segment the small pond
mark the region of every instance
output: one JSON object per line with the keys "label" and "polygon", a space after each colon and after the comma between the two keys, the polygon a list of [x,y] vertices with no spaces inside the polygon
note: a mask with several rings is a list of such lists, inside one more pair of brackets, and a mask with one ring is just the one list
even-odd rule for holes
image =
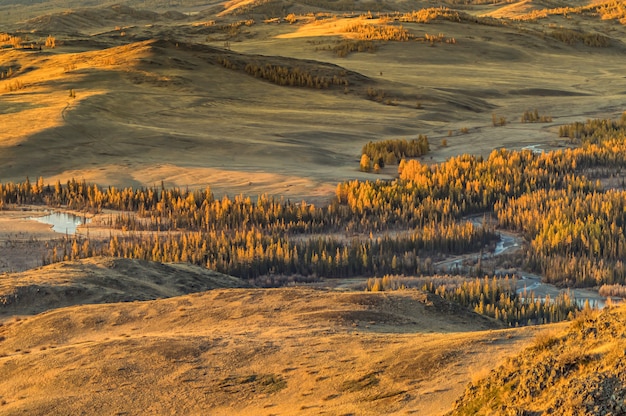
{"label": "small pond", "polygon": [[72,235],[75,234],[78,226],[89,223],[91,220],[88,218],[75,215],[63,212],[53,212],[44,216],[36,217],[31,217],[31,219],[40,222],[47,224],[52,225],[52,230],[58,233],[68,234]]}

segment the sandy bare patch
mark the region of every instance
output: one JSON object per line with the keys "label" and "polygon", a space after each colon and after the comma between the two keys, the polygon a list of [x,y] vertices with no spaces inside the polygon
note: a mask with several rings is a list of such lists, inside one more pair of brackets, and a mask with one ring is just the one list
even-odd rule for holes
{"label": "sandy bare patch", "polygon": [[45,215],[46,211],[39,208],[26,208],[16,211],[0,211],[0,272],[11,272],[27,270],[40,266],[44,256],[48,251],[47,245],[50,240],[61,238],[63,236],[55,232],[48,225],[31,220],[30,217]]}

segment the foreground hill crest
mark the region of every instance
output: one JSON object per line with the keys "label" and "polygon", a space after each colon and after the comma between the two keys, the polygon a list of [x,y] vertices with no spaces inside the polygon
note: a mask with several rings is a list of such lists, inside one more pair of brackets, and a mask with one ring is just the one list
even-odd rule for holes
{"label": "foreground hill crest", "polygon": [[498,414],[507,415],[621,415],[626,413],[626,352],[624,345],[626,335],[626,305],[615,308],[606,308],[600,312],[589,312],[573,322],[567,331],[547,334],[537,340],[535,345],[492,372],[489,377],[469,387],[449,416]]}
{"label": "foreground hill crest", "polygon": [[[50,310],[35,316],[8,318],[0,327],[0,366],[5,376],[0,381],[2,414],[71,414],[98,409],[99,414],[121,413],[231,414],[256,415],[270,411],[282,414],[353,413],[367,415],[402,413],[412,410],[420,414],[439,414],[446,410],[468,380],[471,372],[461,364],[469,359],[473,369],[489,365],[494,359],[525,344],[537,331],[531,328],[496,330],[501,324],[415,290],[387,293],[332,291],[306,288],[252,289],[221,289],[153,301],[75,306]],[[148,267],[144,264],[112,262],[109,274],[121,267]],[[78,265],[64,264],[62,269],[89,268],[82,263]],[[170,271],[171,265],[155,265],[156,269]],[[56,270],[38,270],[42,278]],[[102,268],[105,258],[91,268]]]}
{"label": "foreground hill crest", "polygon": [[29,315],[56,308],[80,304],[126,302],[171,297],[218,288],[248,287],[245,282],[236,278],[188,264],[168,264],[126,259],[98,257],[70,262],[63,262],[20,273],[6,274],[0,278],[0,315]]}

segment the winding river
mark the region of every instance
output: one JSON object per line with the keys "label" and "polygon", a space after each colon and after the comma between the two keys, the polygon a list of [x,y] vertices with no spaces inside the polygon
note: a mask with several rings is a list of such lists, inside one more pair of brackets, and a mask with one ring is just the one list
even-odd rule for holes
{"label": "winding river", "polygon": [[[552,284],[542,282],[542,276],[525,272],[516,272],[519,277],[517,293],[522,295],[524,291],[534,292],[535,296],[543,298],[549,295],[551,299],[555,299],[559,294],[568,290],[580,306],[583,306],[587,299],[592,307],[603,308],[607,302],[606,298],[600,296],[598,292],[590,289],[582,289],[578,288],[568,289],[561,289]],[[523,246],[523,238],[514,233],[501,231],[499,232],[500,240],[497,244],[493,253],[484,254],[483,258],[490,256],[497,256]],[[475,226],[482,226],[482,218],[470,218]],[[496,270],[497,273],[507,273],[504,271]],[[461,264],[463,259],[455,261]],[[617,298],[613,300],[619,301]]]}
{"label": "winding river", "polygon": [[[518,234],[503,231],[499,232],[500,239],[493,252],[469,254],[445,260],[434,265],[439,271],[452,272],[463,267],[463,262],[469,260],[477,260],[481,255],[484,259],[504,254],[523,246],[523,240]],[[75,234],[79,226],[89,223],[91,219],[68,213],[55,211],[43,216],[31,217],[32,220],[51,225],[54,232],[70,235]],[[517,292],[521,294],[525,291],[534,292],[535,296],[544,298],[548,295],[553,299],[566,289],[561,289],[551,284],[542,282],[541,276],[525,272],[516,272],[520,277]],[[604,308],[607,299],[599,295],[596,291],[588,289],[569,289],[572,294],[582,306],[587,299],[590,304],[599,308]],[[469,218],[477,226],[482,226],[482,218]],[[506,274],[505,270],[496,270],[497,273]],[[358,281],[365,280],[359,277]]]}

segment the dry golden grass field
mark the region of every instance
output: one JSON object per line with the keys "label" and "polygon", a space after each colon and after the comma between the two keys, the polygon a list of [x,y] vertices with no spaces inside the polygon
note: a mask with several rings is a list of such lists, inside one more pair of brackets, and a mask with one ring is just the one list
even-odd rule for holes
{"label": "dry golden grass field", "polygon": [[[39,178],[50,184],[75,178],[104,186],[174,186],[193,189],[209,187],[217,196],[266,194],[323,204],[331,199],[339,182],[354,179],[388,179],[397,176],[397,166],[387,165],[378,174],[359,171],[361,148],[370,141],[428,136],[431,151],[419,159],[430,164],[464,153],[486,155],[498,148],[549,150],[573,145],[559,135],[559,125],[589,118],[620,116],[626,102],[626,12],[622,2],[611,0],[454,1],[266,0],[100,2],[92,8],[80,2],[0,0],[0,183]],[[229,415],[369,415],[392,414],[442,415],[452,411],[458,398],[457,414],[487,414],[531,408],[540,414],[560,408],[549,396],[534,404],[519,396],[507,408],[492,397],[518,391],[514,363],[536,369],[535,353],[546,359],[570,351],[559,377],[575,367],[581,377],[623,355],[623,327],[585,347],[560,324],[505,329],[499,322],[420,290],[368,293],[332,283],[263,290],[239,279],[192,265],[99,257],[38,267],[57,234],[30,219],[39,207],[0,211],[0,415],[150,414]],[[102,225],[89,228],[94,239],[122,233]],[[535,110],[546,118],[540,123],[523,123],[522,114]],[[601,317],[580,317],[574,328],[588,328]],[[583,405],[570,398],[569,414],[582,414]],[[564,392],[568,380],[545,376]]]}
{"label": "dry golden grass field", "polygon": [[[64,263],[4,278],[0,291],[4,321],[0,329],[0,365],[4,376],[0,382],[2,414],[79,414],[87,409],[98,409],[97,414],[373,414],[441,414],[450,409],[454,399],[461,395],[467,383],[484,375],[503,357],[517,352],[546,327],[532,327],[502,330],[499,323],[418,291],[387,293],[343,292],[302,288],[266,289],[221,289],[153,301],[101,304],[110,301],[156,298],[188,291],[233,285],[222,276],[180,265],[153,265],[139,261],[101,258],[73,264]],[[37,316],[30,314],[50,308]],[[143,276],[140,283],[133,276]]]}
{"label": "dry golden grass field", "polygon": [[[330,196],[338,180],[392,177],[396,170],[390,166],[378,176],[358,172],[359,149],[369,141],[428,135],[433,162],[465,152],[487,154],[497,147],[519,148],[535,144],[544,149],[568,144],[558,137],[556,124],[600,116],[613,116],[621,112],[626,94],[624,30],[619,20],[585,9],[574,12],[586,2],[562,2],[575,11],[530,20],[531,11],[549,8],[547,4],[531,2],[463,6],[461,22],[438,17],[425,23],[402,22],[399,16],[432,4],[382,3],[382,18],[368,19],[368,3],[346,1],[345,10],[331,10],[288,1],[281,10],[273,2],[257,2],[257,8],[237,1],[203,8],[180,5],[176,13],[148,12],[119,6],[97,9],[58,10],[36,18],[37,7],[25,7],[15,19],[0,26],[31,42],[43,42],[51,34],[57,46],[39,51],[0,49],[0,72],[12,71],[12,75],[0,81],[0,179],[14,181],[43,176],[48,182],[76,177],[106,185],[169,185],[203,187],[210,184],[217,193],[273,194],[315,200]],[[283,86],[245,73],[246,65],[274,65],[328,78],[339,77],[341,85],[317,88]],[[353,52],[342,58],[333,49],[368,36],[374,39],[375,51]],[[375,40],[383,36],[367,27],[401,27],[414,38],[407,41]],[[554,120],[547,123],[520,123],[523,112],[535,109]],[[606,38],[606,46],[586,45],[584,35]],[[493,127],[492,117],[507,119],[506,126]],[[456,42],[424,41],[427,34]]]}

